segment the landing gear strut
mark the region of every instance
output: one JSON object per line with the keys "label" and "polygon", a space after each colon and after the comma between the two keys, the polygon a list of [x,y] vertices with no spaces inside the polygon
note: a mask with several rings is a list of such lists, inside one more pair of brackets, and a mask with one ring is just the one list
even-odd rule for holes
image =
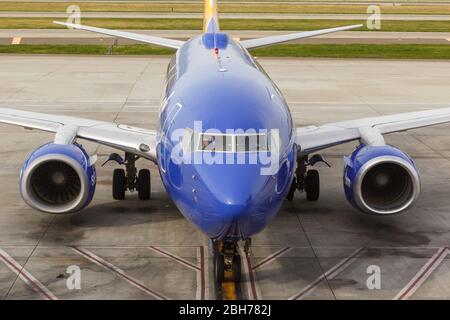
{"label": "landing gear strut", "polygon": [[135,164],[139,157],[130,153],[125,153],[125,160],[117,154],[111,154],[107,160],[105,161],[103,165],[112,160],[122,165],[125,165],[125,169],[115,169],[113,173],[113,180],[112,195],[114,200],[124,200],[126,191],[132,192],[137,189],[138,193],[139,200],[149,200],[151,195],[151,188],[150,171],[147,169],[142,169],[138,172]]}
{"label": "landing gear strut", "polygon": [[297,167],[295,175],[290,189],[286,197],[286,199],[290,201],[293,200],[294,196],[296,190],[306,193],[306,197],[308,201],[316,201],[319,199],[320,191],[320,178],[318,170],[312,169],[308,170],[307,168],[310,166],[314,166],[317,162],[322,162],[329,166],[330,166],[323,158],[321,155],[314,155],[310,158],[306,155],[297,158]]}
{"label": "landing gear strut", "polygon": [[231,281],[236,283],[240,282],[241,278],[241,256],[239,255],[237,241],[224,241],[214,240],[213,243],[214,249],[214,266],[215,276],[218,283],[221,283],[227,281]]}

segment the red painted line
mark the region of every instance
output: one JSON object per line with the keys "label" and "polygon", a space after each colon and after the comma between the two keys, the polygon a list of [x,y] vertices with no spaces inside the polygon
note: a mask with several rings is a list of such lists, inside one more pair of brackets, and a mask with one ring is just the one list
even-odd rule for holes
{"label": "red painted line", "polygon": [[292,249],[292,248],[288,246],[281,249],[270,255],[264,259],[254,266],[253,265],[253,270],[255,270],[269,263],[277,258],[281,256]]}
{"label": "red painted line", "polygon": [[124,271],[115,266],[92,253],[86,250],[75,247],[72,247],[73,250],[78,253],[87,258],[87,259],[104,268],[111,271],[121,277],[128,282],[134,286],[140,289],[150,295],[158,299],[162,300],[166,300],[168,299],[164,296],[147,287],[132,277],[127,275]]}
{"label": "red painted line", "polygon": [[206,290],[205,270],[205,257],[204,246],[199,246],[200,254],[200,279],[201,289],[200,296],[200,300],[205,300],[206,296],[205,292]]}
{"label": "red painted line", "polygon": [[405,287],[392,300],[405,300],[409,298],[423,283],[428,277],[441,263],[445,257],[448,253],[446,248],[440,248],[436,254],[429,260]]}
{"label": "red painted line", "polygon": [[320,276],[307,286],[298,293],[288,299],[293,300],[302,299],[315,289],[323,280],[328,279],[332,279],[344,270],[351,264],[351,260],[355,258],[364,248],[360,248],[355,251],[348,257],[342,260],[337,264],[326,272]]}
{"label": "red painted line", "polygon": [[29,286],[35,291],[41,295],[47,300],[57,300],[57,297],[41,283],[36,279],[18,263],[10,256],[4,251],[0,248],[0,259],[15,273]]}
{"label": "red painted line", "polygon": [[200,271],[200,267],[182,258],[168,252],[157,247],[153,246],[149,246],[148,248],[161,254],[165,256],[169,257],[186,266],[193,269]]}
{"label": "red painted line", "polygon": [[248,271],[249,279],[251,287],[251,291],[253,296],[253,300],[258,300],[257,292],[256,290],[255,281],[252,269],[250,258],[247,254],[246,256],[246,262],[248,267]]}

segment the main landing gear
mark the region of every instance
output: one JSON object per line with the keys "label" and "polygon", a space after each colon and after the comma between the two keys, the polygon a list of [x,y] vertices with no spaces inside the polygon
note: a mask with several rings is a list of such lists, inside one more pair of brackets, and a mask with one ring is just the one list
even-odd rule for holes
{"label": "main landing gear", "polygon": [[150,200],[151,196],[151,182],[150,171],[147,169],[142,169],[137,171],[135,164],[139,157],[130,153],[125,153],[125,160],[119,155],[113,152],[103,164],[104,165],[111,160],[125,166],[125,169],[115,169],[113,173],[112,194],[114,200],[124,200],[126,191],[132,192],[136,189],[138,192],[138,198],[141,200]]}
{"label": "main landing gear", "polygon": [[306,193],[306,199],[309,201],[318,201],[320,194],[320,178],[318,170],[312,169],[308,170],[307,168],[310,166],[314,166],[317,162],[322,162],[330,167],[330,165],[325,161],[321,155],[313,155],[309,159],[307,155],[297,158],[297,167],[295,175],[289,192],[286,197],[287,200],[292,201],[296,190]]}
{"label": "main landing gear", "polygon": [[[229,282],[239,283],[241,280],[241,255],[239,254],[237,241],[229,241],[213,240],[214,268],[215,278],[218,283]],[[247,254],[250,246],[251,240],[249,239],[245,241],[245,245],[244,249],[246,255]]]}

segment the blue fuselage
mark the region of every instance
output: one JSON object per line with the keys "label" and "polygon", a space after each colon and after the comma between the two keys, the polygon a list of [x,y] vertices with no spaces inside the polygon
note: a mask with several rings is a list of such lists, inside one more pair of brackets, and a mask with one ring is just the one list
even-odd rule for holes
{"label": "blue fuselage", "polygon": [[[297,149],[294,143],[292,118],[287,105],[280,91],[249,53],[236,42],[222,34],[220,39],[209,39],[204,36],[194,37],[183,46],[172,59],[168,67],[164,96],[160,113],[159,132],[160,143],[157,151],[159,168],[163,183],[177,207],[185,217],[211,238],[224,240],[231,239],[239,240],[248,238],[264,229],[279,210],[292,182]],[[212,163],[202,160],[205,152],[197,149],[197,144],[192,137],[200,131],[214,130],[225,133],[236,129],[272,132],[276,130],[279,137],[277,144],[266,156],[273,156],[279,169],[269,174],[263,173],[266,163],[246,161],[242,163],[236,160],[240,157],[249,158],[255,155],[250,152],[240,154],[236,152],[217,152],[207,154],[219,160]],[[180,132],[188,132],[180,138]],[[190,161],[180,161],[180,159],[190,159]],[[179,153],[180,145],[184,146]]]}

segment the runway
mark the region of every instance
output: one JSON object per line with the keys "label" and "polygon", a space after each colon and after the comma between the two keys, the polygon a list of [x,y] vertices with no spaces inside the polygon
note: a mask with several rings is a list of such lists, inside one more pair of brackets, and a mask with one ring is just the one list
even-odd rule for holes
{"label": "runway", "polygon": [[[293,202],[286,202],[278,215],[266,230],[253,238],[252,256],[243,262],[244,280],[241,286],[243,299],[450,299],[450,196],[450,125],[442,125],[388,136],[388,142],[401,148],[415,159],[422,174],[422,194],[416,206],[404,214],[386,217],[370,216],[356,211],[345,201],[342,184],[343,155],[349,154],[355,146],[355,142],[327,150],[323,153],[333,168],[320,167],[322,192],[320,202],[309,203],[298,192]],[[51,134],[1,125],[0,210],[0,298],[9,299],[212,299],[216,297],[208,239],[187,222],[176,209],[162,186],[156,166],[146,162],[139,162],[139,168],[150,167],[152,174],[152,201],[140,202],[134,194],[125,201],[115,202],[111,197],[112,164],[98,168],[97,192],[91,205],[79,214],[51,216],[29,209],[20,198],[17,181],[22,161],[31,150],[53,139]],[[156,128],[160,94],[168,59],[164,57],[133,57],[31,56],[1,55],[0,60],[0,107],[6,107],[107,120],[152,129]],[[309,125],[362,117],[450,106],[450,61],[404,61],[309,59],[258,59],[285,95],[297,125]],[[66,271],[70,265],[81,269],[81,288],[71,290],[65,285],[70,276]],[[90,153],[98,153],[100,163],[112,150],[83,142]],[[381,274],[379,289],[368,289],[369,277],[377,267]]]}
{"label": "runway", "polygon": [[[351,44],[355,43],[378,44],[450,44],[450,32],[381,32],[347,31],[345,32],[335,33],[317,37],[289,42],[293,43],[318,44]],[[0,29],[0,44],[7,45],[14,43],[27,44],[106,44],[111,45],[117,42],[118,45],[139,43],[134,41],[125,39],[120,39],[79,30],[43,29]],[[201,30],[126,30],[133,32],[182,40],[185,40],[201,33]],[[289,33],[288,31],[251,31],[240,30],[236,31],[226,31],[234,38],[238,38],[242,40]]]}

